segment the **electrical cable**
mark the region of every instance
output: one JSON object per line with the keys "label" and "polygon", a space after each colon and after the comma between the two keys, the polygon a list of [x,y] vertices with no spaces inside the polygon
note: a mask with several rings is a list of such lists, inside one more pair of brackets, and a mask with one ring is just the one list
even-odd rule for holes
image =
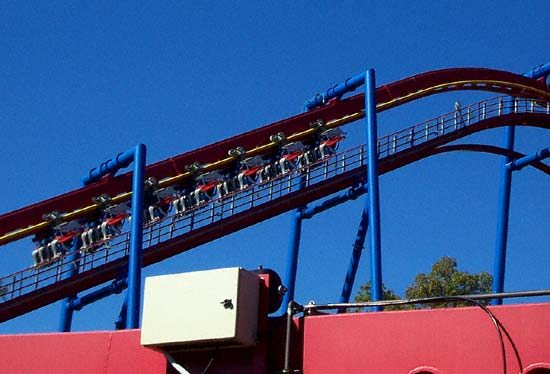
{"label": "electrical cable", "polygon": [[209,369],[211,366],[214,360],[214,358],[211,358],[209,362],[205,368],[202,372],[201,374],[206,374]]}
{"label": "electrical cable", "polygon": [[511,344],[512,347],[514,351],[514,353],[520,369],[520,373],[523,373],[523,364],[520,357],[519,352],[516,346],[509,333],[503,324],[497,319],[498,324],[499,323],[502,330],[505,334]]}
{"label": "electrical cable", "polygon": [[175,359],[167,352],[163,352],[164,355],[167,360],[174,369],[180,374],[191,374],[190,372],[185,369],[182,365],[175,361]]}
{"label": "electrical cable", "polygon": [[[172,367],[180,374],[192,374],[187,370],[172,357],[169,353],[165,351],[163,353],[165,357]],[[206,374],[207,372],[211,366],[215,358],[211,358],[209,362],[201,374]]]}
{"label": "electrical cable", "polygon": [[477,300],[471,298],[458,296],[456,297],[442,297],[450,301],[455,300],[464,301],[475,305],[482,309],[485,313],[489,315],[497,331],[501,348],[503,364],[503,370],[504,374],[508,373],[507,372],[506,353],[502,332],[504,332],[512,347],[521,373],[523,372],[523,366],[520,355],[514,342],[509,333],[504,326],[496,316],[491,312],[487,306]]}
{"label": "electrical cable", "polygon": [[442,299],[449,301],[465,301],[473,304],[481,308],[490,318],[494,325],[497,332],[498,337],[501,350],[502,360],[503,373],[506,374],[507,372],[506,351],[502,334],[501,324],[493,313],[484,305],[479,301],[467,298],[455,297],[445,297]]}
{"label": "electrical cable", "polygon": [[[490,318],[497,332],[502,357],[502,361],[503,373],[507,374],[507,366],[506,351],[501,327],[502,325],[493,313],[483,304],[477,300],[472,299],[467,297],[453,296],[446,296],[442,297],[436,297],[420,299],[411,300],[412,302],[402,304],[427,304],[445,301],[461,301],[470,303],[475,305],[482,309]],[[523,369],[518,355],[517,357],[520,368],[521,373]],[[514,347],[513,342],[507,333],[508,338]]]}

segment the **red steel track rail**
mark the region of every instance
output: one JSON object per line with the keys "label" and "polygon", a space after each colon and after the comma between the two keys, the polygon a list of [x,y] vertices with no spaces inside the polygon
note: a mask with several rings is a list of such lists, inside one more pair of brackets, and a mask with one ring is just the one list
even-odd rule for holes
{"label": "red steel track rail", "polygon": [[[481,90],[502,93],[510,96],[547,99],[550,95],[544,83],[505,71],[477,68],[456,68],[427,72],[378,87],[376,92],[378,112],[422,97],[442,92],[456,90]],[[354,114],[359,114],[359,119],[364,108],[364,94],[359,94],[344,100],[337,100],[327,105],[306,113],[300,114],[174,157],[149,165],[146,170],[147,176],[154,176],[159,180],[184,173],[186,166],[196,162],[207,164],[226,158],[228,150],[241,147],[247,150],[268,143],[270,135],[282,132],[289,135],[307,130],[314,121],[321,120],[326,122]],[[53,211],[69,213],[92,204],[92,197],[105,193],[112,196],[131,191],[131,172],[115,177],[107,177],[98,182],[16,210],[0,216],[0,239],[8,234],[43,222],[42,216]],[[0,240],[0,244],[4,244],[11,240]],[[14,236],[14,240],[20,237]]]}

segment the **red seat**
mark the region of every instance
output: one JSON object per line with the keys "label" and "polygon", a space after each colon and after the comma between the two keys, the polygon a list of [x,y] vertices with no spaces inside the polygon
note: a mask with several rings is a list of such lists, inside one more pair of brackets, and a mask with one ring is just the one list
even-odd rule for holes
{"label": "red seat", "polygon": [[245,176],[250,176],[255,174],[264,167],[262,166],[257,166],[246,170],[243,172]]}
{"label": "red seat", "polygon": [[339,142],[345,138],[342,136],[337,136],[339,137],[335,137],[322,142],[322,144],[326,145],[331,147]]}
{"label": "red seat", "polygon": [[56,236],[56,238],[55,239],[59,242],[57,243],[63,244],[68,241],[73,239],[74,238],[80,234],[76,232],[70,232],[63,235]]}
{"label": "red seat", "polygon": [[105,222],[109,225],[113,225],[119,223],[125,219],[126,217],[126,215],[119,215],[112,217],[108,218],[103,222]]}
{"label": "red seat", "polygon": [[283,156],[282,158],[287,161],[292,161],[303,154],[303,152],[298,151],[291,154]]}
{"label": "red seat", "polygon": [[219,182],[218,181],[214,181],[207,184],[198,186],[198,189],[202,192],[208,192],[214,188],[215,187],[216,187]]}

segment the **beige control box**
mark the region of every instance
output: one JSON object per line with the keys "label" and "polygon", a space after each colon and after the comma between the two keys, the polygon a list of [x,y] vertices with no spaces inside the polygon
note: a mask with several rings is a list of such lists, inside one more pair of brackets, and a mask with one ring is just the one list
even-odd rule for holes
{"label": "beige control box", "polygon": [[218,346],[248,346],[256,344],[260,280],[257,274],[238,268],[226,268],[213,270],[149,277],[145,281],[141,338],[141,344],[147,346],[157,346],[161,348],[195,349]]}

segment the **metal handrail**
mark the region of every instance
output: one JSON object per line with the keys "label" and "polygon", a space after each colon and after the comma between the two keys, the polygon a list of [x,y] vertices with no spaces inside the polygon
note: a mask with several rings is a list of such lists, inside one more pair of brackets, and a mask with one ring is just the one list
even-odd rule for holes
{"label": "metal handrail", "polygon": [[[143,250],[175,237],[217,222],[258,205],[268,203],[299,189],[302,182],[301,177],[305,176],[306,186],[320,183],[329,178],[366,165],[365,146],[360,145],[355,147],[259,183],[250,185],[245,188],[190,208],[183,215],[172,211],[167,216],[144,225]],[[550,103],[520,98],[498,97],[479,102],[456,110],[380,138],[377,143],[379,159],[382,159],[486,119],[500,116],[506,113],[539,113],[550,114]],[[67,265],[79,266],[80,272],[89,271],[108,262],[128,256],[130,239],[128,223],[125,223],[123,232],[82,251],[79,260],[69,260],[68,254],[60,256],[48,266],[34,266],[0,278],[0,285],[5,289],[4,300],[9,300],[24,294],[59,281],[69,272]]]}

